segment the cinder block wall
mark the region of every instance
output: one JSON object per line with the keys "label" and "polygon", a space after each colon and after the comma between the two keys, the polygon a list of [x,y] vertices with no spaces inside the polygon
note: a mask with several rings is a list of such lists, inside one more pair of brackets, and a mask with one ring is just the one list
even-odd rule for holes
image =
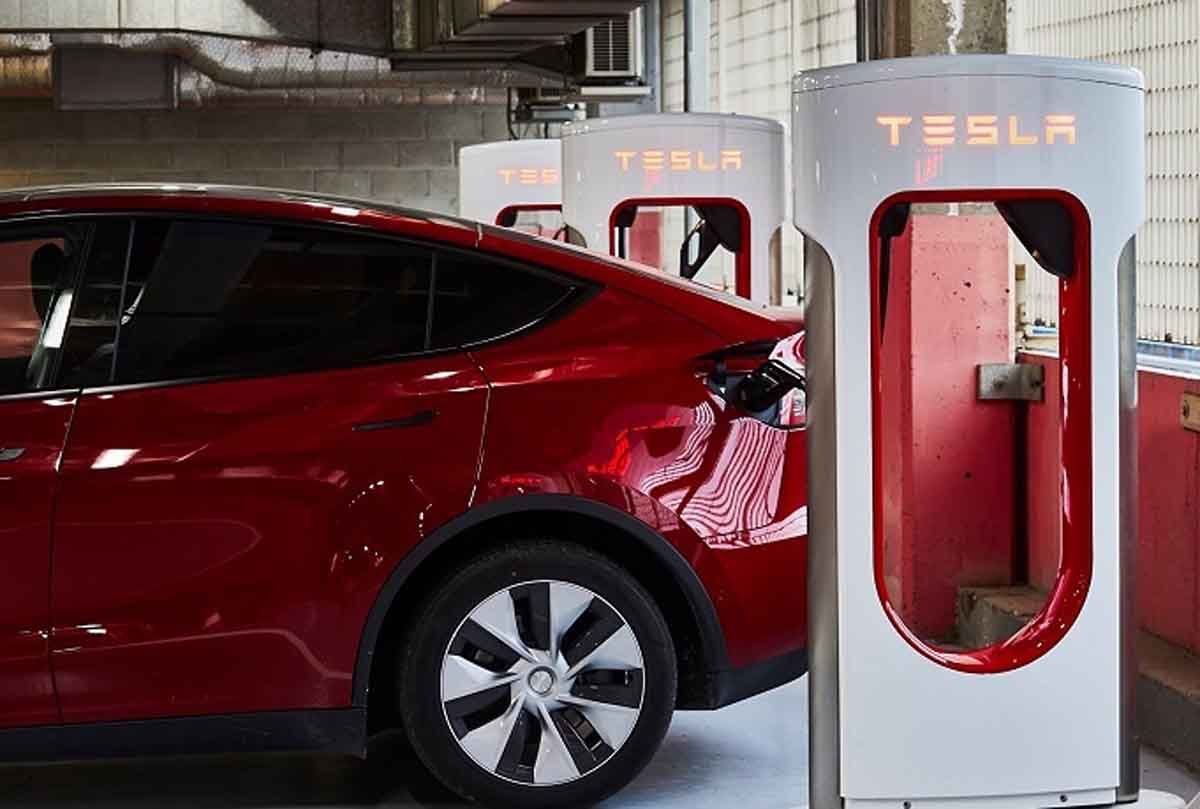
{"label": "cinder block wall", "polygon": [[0,188],[98,181],[187,181],[257,185],[371,198],[444,213],[456,213],[458,180],[457,155],[460,146],[508,138],[504,107],[491,104],[417,105],[359,108],[208,108],[158,112],[111,111],[57,112],[47,103],[11,102],[0,104]]}

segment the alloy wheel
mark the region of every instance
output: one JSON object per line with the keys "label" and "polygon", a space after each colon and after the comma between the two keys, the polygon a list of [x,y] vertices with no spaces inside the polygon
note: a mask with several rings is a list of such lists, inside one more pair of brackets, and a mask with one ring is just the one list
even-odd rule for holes
{"label": "alloy wheel", "polygon": [[519,583],[497,592],[475,607],[458,627],[444,655],[441,676],[441,699],[445,717],[461,749],[477,764],[500,778],[527,785],[546,786],[570,783],[591,773],[614,756],[632,733],[642,710],[645,672],[641,648],[627,621],[607,601],[583,586],[560,581],[544,580]]}

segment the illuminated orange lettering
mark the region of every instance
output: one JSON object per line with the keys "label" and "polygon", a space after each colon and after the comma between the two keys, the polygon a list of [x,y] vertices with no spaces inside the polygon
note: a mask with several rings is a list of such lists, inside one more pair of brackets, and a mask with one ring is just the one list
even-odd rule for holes
{"label": "illuminated orange lettering", "polygon": [[889,128],[889,142],[891,146],[898,146],[900,142],[900,128],[909,125],[912,121],[911,116],[877,116],[877,123],[882,126]]}
{"label": "illuminated orange lettering", "polygon": [[646,173],[658,173],[662,171],[665,165],[666,159],[665,152],[661,150],[651,150],[642,152],[642,160]]}
{"label": "illuminated orange lettering", "polygon": [[742,168],[742,150],[722,150],[720,163],[722,170],[733,170],[740,171]]}
{"label": "illuminated orange lettering", "polygon": [[967,145],[997,145],[999,141],[999,133],[997,124],[998,116],[994,115],[968,115],[967,120]]}
{"label": "illuminated orange lettering", "polygon": [[539,181],[539,172],[533,169],[521,169],[519,172],[519,180],[522,185],[536,185]]}
{"label": "illuminated orange lettering", "polygon": [[[950,146],[958,142],[957,116],[946,114],[922,114],[921,118],[923,143],[928,146],[937,147]],[[965,144],[975,146],[997,146],[1002,142],[998,114],[972,114],[965,116]],[[1077,116],[1073,114],[1045,114],[1044,119],[1044,142],[1048,145],[1059,143],[1073,146],[1077,141]],[[1018,146],[1038,145],[1042,141],[1042,135],[1036,130],[1024,133],[1019,115],[1007,115],[1007,144]],[[889,145],[894,146],[900,145],[903,129],[913,121],[911,116],[879,115],[876,119],[877,123],[887,129]]]}
{"label": "illuminated orange lettering", "polygon": [[505,185],[510,185],[516,172],[515,170],[509,169],[500,169],[498,173],[503,179]]}
{"label": "illuminated orange lettering", "polygon": [[700,172],[712,172],[717,170],[718,166],[714,163],[706,163],[703,151],[699,151],[697,158],[697,167]]}
{"label": "illuminated orange lettering", "polygon": [[1051,114],[1045,116],[1045,135],[1047,144],[1054,144],[1057,137],[1064,137],[1068,144],[1074,145],[1076,141],[1076,115],[1057,115]]}
{"label": "illuminated orange lettering", "polygon": [[559,183],[560,179],[558,170],[552,168],[548,168],[542,170],[542,184],[547,185],[555,185]]}
{"label": "illuminated orange lettering", "polygon": [[670,164],[673,171],[684,172],[688,172],[692,170],[692,152],[683,150],[674,150],[670,152]]}
{"label": "illuminated orange lettering", "polygon": [[1013,145],[1033,145],[1038,143],[1038,137],[1035,135],[1024,135],[1020,134],[1020,128],[1018,118],[1014,115],[1008,116],[1008,127],[1009,143]]}
{"label": "illuminated orange lettering", "polygon": [[622,172],[629,172],[632,158],[636,157],[637,153],[633,151],[619,151],[614,153],[619,161]]}
{"label": "illuminated orange lettering", "polygon": [[956,139],[955,128],[955,115],[923,115],[923,131],[925,144],[931,146],[942,146],[954,144]]}

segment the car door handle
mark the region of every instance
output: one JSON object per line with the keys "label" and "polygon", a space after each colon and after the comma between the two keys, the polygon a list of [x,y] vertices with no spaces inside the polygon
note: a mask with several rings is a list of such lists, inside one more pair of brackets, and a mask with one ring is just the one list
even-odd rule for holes
{"label": "car door handle", "polygon": [[438,414],[433,410],[425,410],[406,417],[357,424],[352,427],[354,432],[366,432],[422,426],[431,423]]}
{"label": "car door handle", "polygon": [[17,460],[25,454],[25,448],[12,447],[10,448],[0,448],[0,462],[9,462]]}

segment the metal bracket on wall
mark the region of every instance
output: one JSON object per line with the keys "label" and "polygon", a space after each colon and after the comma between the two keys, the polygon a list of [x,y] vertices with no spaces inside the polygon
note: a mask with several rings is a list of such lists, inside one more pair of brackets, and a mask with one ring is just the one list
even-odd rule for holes
{"label": "metal bracket on wall", "polygon": [[1182,395],[1181,406],[1181,424],[1185,429],[1197,432],[1200,432],[1200,393],[1193,393],[1187,392]]}
{"label": "metal bracket on wall", "polygon": [[1045,370],[1042,365],[1031,363],[999,363],[977,365],[977,399],[984,400],[1030,401],[1039,402],[1044,400]]}

